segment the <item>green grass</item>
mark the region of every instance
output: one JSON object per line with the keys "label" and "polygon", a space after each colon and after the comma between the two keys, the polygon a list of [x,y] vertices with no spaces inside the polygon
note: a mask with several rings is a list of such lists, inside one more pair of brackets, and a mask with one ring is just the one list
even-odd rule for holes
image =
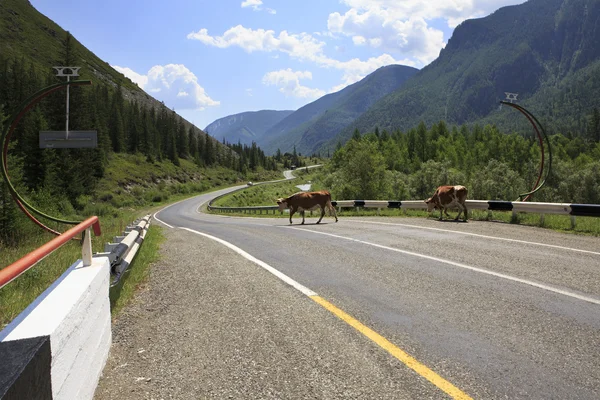
{"label": "green grass", "polygon": [[308,183],[308,181],[313,182],[310,190],[318,190],[322,189],[317,182],[314,182],[318,172],[304,172],[304,170],[299,170],[295,173],[297,178],[292,180],[278,183],[251,186],[246,189],[224,196],[212,203],[213,206],[230,207],[267,206],[271,206],[276,205],[276,200],[300,191],[296,186]]}
{"label": "green grass", "polygon": [[[511,212],[504,212],[498,211],[490,212],[477,210],[470,212],[470,219],[478,221],[492,221],[540,227],[566,233],[600,236],[600,219],[592,217],[577,217],[575,227],[571,227],[571,217],[566,215],[545,215],[543,219],[540,214],[518,213],[515,219]],[[223,197],[212,204],[224,207],[244,207],[276,205],[275,199],[285,197],[300,190],[294,186],[305,183],[309,180],[315,183],[311,190],[318,190],[323,189],[319,186],[318,172],[315,171],[294,180],[282,183],[254,186]],[[339,217],[374,216],[405,217],[418,217],[436,219],[439,215],[437,211],[431,214],[425,211],[389,209],[384,208],[380,210],[364,208],[357,210],[353,208],[346,208],[337,213]],[[246,216],[270,218],[289,218],[289,214],[276,211],[252,211],[248,210],[243,212],[227,212],[223,214],[230,216]],[[313,217],[318,217],[318,212],[313,212]],[[306,213],[306,217],[310,218],[310,213]],[[214,213],[223,213],[215,210]],[[451,212],[451,216],[456,215]]]}
{"label": "green grass", "polygon": [[[136,155],[119,154],[112,156],[107,175],[100,183],[101,188],[113,187],[111,198],[102,200],[103,192],[99,192],[98,197],[81,199],[84,216],[98,215],[100,220],[102,236],[92,238],[93,252],[103,252],[105,243],[113,241],[113,237],[122,234],[126,226],[136,219],[152,213],[165,206],[183,199],[227,187],[237,185],[250,179],[257,180],[265,180],[281,178],[281,172],[265,171],[258,171],[247,177],[241,177],[233,171],[222,168],[202,169],[182,159],[182,168],[178,168],[168,161],[145,166],[144,158]],[[68,267],[81,257],[81,245],[77,242],[73,241],[66,244],[9,284],[0,290],[0,329],[12,320],[59,277],[65,272]],[[152,226],[131,267],[140,270],[125,277],[122,289],[111,290],[111,304],[117,308],[112,313],[118,312],[131,298],[137,286],[143,283],[148,267],[157,255],[162,236],[158,228]],[[5,267],[51,240],[54,236],[42,231],[26,219],[17,248],[0,244],[0,266]],[[48,224],[51,228],[63,232],[71,226]],[[70,219],[83,220],[82,215],[70,215]],[[128,167],[129,173],[119,172]],[[39,207],[43,212],[48,210],[43,207]]]}
{"label": "green grass", "polygon": [[[0,290],[0,328],[10,322],[59,277],[76,261],[81,258],[81,244],[77,241],[70,241],[42,260],[36,265]],[[94,253],[103,251],[104,243],[111,241],[114,236],[122,234],[125,227],[141,215],[135,212],[120,211],[118,217],[110,217],[100,218],[102,233],[100,237],[92,237],[92,245]],[[0,262],[3,267],[12,263],[51,240],[54,236],[40,230],[38,234],[24,241],[17,247],[3,247],[0,253]]]}

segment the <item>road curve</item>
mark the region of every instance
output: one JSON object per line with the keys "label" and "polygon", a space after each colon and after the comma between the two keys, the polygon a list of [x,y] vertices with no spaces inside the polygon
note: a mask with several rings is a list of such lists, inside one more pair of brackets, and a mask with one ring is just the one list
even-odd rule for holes
{"label": "road curve", "polygon": [[[156,217],[169,228],[167,234],[184,248],[187,242],[201,244],[207,252],[199,252],[186,268],[194,272],[177,278],[202,286],[201,280],[220,281],[213,276],[241,273],[254,289],[239,285],[225,296],[224,304],[244,299],[248,306],[224,307],[205,317],[205,322],[220,330],[214,318],[231,321],[230,328],[242,342],[255,333],[246,320],[251,317],[264,322],[259,333],[270,344],[251,348],[241,365],[264,372],[265,349],[275,353],[266,358],[276,363],[263,377],[252,376],[272,389],[272,394],[257,387],[240,395],[247,398],[422,398],[599,399],[600,391],[600,239],[558,233],[536,228],[489,222],[458,223],[416,218],[342,218],[338,224],[326,216],[323,224],[315,225],[316,218],[307,218],[307,225],[290,225],[284,218],[240,218],[198,213],[199,206],[215,196],[210,194],[183,201],[160,211]],[[268,273],[263,264],[290,279],[287,283]],[[281,314],[288,318],[281,326],[268,319]],[[214,392],[191,390],[194,395],[220,397]],[[234,379],[216,386],[239,389]],[[290,280],[309,291],[303,293],[288,285]],[[270,346],[284,335],[296,338],[281,341],[281,346]],[[177,320],[184,325],[192,323],[180,316]],[[213,239],[217,238],[230,244],[229,248]],[[311,356],[310,361],[299,355],[303,352]],[[294,383],[310,390],[294,389]],[[242,321],[233,316],[237,314],[246,316]],[[215,331],[205,332],[214,339]],[[189,351],[206,352],[196,347]],[[203,348],[211,342],[204,338]]]}

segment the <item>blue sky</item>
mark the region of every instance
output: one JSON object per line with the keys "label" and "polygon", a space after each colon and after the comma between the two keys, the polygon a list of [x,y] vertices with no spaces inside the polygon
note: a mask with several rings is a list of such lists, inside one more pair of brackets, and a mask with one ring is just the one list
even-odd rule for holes
{"label": "blue sky", "polygon": [[503,6],[523,3],[524,0],[191,0],[82,0],[30,0],[33,6],[72,34],[94,53],[134,81],[150,94],[202,129],[218,118],[241,112],[266,109],[293,110],[357,81],[383,65],[400,64],[421,68],[433,61],[447,42],[456,26],[466,19],[486,16]]}

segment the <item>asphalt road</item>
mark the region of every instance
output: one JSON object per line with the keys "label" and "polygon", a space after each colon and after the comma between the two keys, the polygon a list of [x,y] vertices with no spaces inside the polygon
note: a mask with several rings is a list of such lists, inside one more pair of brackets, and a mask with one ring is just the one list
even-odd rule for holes
{"label": "asphalt road", "polygon": [[[208,294],[219,302],[202,315],[167,313],[172,320],[163,322],[165,312],[153,314],[149,321],[182,326],[201,324],[205,334],[193,336],[200,342],[182,345],[197,358],[194,362],[221,373],[196,375],[202,385],[182,391],[176,378],[167,379],[173,386],[149,390],[144,398],[180,393],[172,398],[228,397],[237,398],[400,398],[565,399],[600,399],[600,238],[569,235],[536,228],[489,222],[440,222],[435,219],[344,217],[337,224],[327,215],[319,226],[308,216],[306,225],[288,224],[287,218],[239,218],[199,213],[198,208],[215,194],[188,199],[160,211],[156,217],[166,225],[171,251],[166,272],[178,267],[184,272],[172,278],[180,284],[204,288],[205,297],[180,302],[185,311],[191,301],[211,302]],[[119,362],[126,362],[131,347],[120,352],[104,374],[116,376]],[[105,379],[98,398],[139,398],[110,391]],[[193,231],[229,242],[238,252]],[[284,275],[286,282],[264,270],[266,265]],[[181,355],[168,362],[168,355],[161,353],[158,363],[176,363]],[[146,336],[151,324],[129,335]],[[226,348],[237,341],[236,349],[247,349],[242,355]],[[156,287],[163,283],[157,274]],[[249,255],[263,263],[259,266]]]}

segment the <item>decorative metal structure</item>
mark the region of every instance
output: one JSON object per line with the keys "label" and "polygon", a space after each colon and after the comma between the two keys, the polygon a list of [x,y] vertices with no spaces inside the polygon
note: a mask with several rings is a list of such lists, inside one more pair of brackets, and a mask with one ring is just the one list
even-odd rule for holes
{"label": "decorative metal structure", "polygon": [[[524,193],[519,195],[519,199],[522,201],[528,201],[532,196],[535,193],[541,189],[545,183],[551,171],[552,163],[552,156],[551,145],[547,135],[543,127],[536,117],[523,107],[517,104],[515,104],[509,101],[501,101],[500,103],[511,107],[522,113],[529,121],[532,125],[537,135],[541,151],[541,161],[538,178],[535,184],[530,192]],[[548,149],[548,167],[544,179],[541,181],[544,171],[545,155],[544,142],[544,138]],[[510,100],[516,100],[516,96],[515,98]]]}
{"label": "decorative metal structure", "polygon": [[46,87],[42,89],[25,100],[12,116],[8,118],[0,140],[3,149],[0,156],[2,174],[12,196],[19,207],[33,222],[47,231],[58,236],[60,233],[46,226],[32,215],[32,213],[55,222],[73,225],[77,225],[82,221],[73,221],[65,220],[50,216],[36,209],[25,200],[16,190],[12,184],[8,175],[7,160],[8,150],[10,138],[18,123],[25,114],[30,109],[45,97],[52,93],[71,85],[91,85],[91,80],[78,80],[59,83]]}

